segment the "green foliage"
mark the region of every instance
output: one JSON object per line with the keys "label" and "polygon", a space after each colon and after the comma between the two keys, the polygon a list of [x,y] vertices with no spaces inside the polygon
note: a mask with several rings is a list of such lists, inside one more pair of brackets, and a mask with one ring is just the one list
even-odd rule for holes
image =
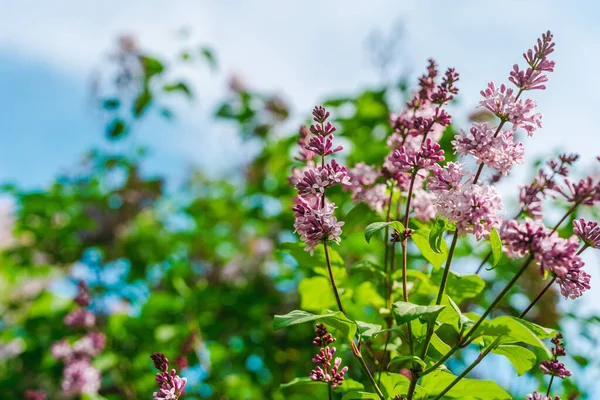
{"label": "green foliage", "polygon": [[391,222],[377,222],[369,224],[365,229],[364,234],[365,240],[369,243],[372,236],[381,231],[387,227],[391,227],[400,233],[404,232],[404,226],[398,221],[393,221]]}

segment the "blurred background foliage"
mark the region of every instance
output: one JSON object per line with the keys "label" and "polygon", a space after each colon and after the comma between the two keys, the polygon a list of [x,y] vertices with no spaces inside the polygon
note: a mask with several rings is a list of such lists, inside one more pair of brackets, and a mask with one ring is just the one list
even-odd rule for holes
{"label": "blurred background foliage", "polygon": [[[146,176],[140,172],[148,149],[139,148],[132,139],[137,127],[154,114],[167,119],[177,118],[177,99],[186,99],[196,108],[202,90],[177,77],[180,67],[218,69],[217,57],[209,47],[185,47],[176,59],[169,60],[142,51],[132,37],[123,37],[91,90],[95,112],[102,116],[106,140],[117,144],[110,149],[93,149],[45,189],[23,190],[17,185],[5,185],[4,191],[14,202],[11,237],[2,242],[0,281],[0,398],[19,399],[27,389],[43,388],[51,399],[60,398],[61,364],[53,360],[49,351],[51,343],[78,333],[62,323],[64,316],[74,308],[75,281],[82,279],[90,285],[93,295],[92,308],[99,317],[99,327],[107,336],[107,348],[93,362],[103,373],[99,399],[149,399],[155,387],[154,372],[149,356],[154,351],[164,352],[188,379],[186,398],[238,399],[307,398],[280,390],[280,384],[309,375],[313,350],[310,325],[273,333],[272,316],[297,308],[317,311],[334,305],[325,279],[307,265],[315,262],[292,245],[281,245],[295,240],[291,207],[294,190],[287,182],[294,160],[297,132],[289,128],[290,109],[281,96],[249,88],[235,75],[213,117],[234,127],[244,141],[261,149],[235,179],[210,179],[200,170],[190,171],[185,181],[168,190],[165,176]],[[396,76],[388,84],[325,99],[323,103],[334,115],[339,139],[346,145],[341,157],[349,167],[360,161],[378,165],[387,153],[386,138],[391,132],[388,115],[398,110],[411,88],[405,76]],[[344,221],[343,246],[334,248],[345,262],[340,267],[349,270],[366,253],[383,254],[383,243],[364,243],[363,227],[382,218],[365,209],[356,210],[345,192],[333,190],[330,197],[339,207],[339,219]],[[555,291],[539,302],[530,319],[544,326],[571,330],[566,342],[579,341],[578,349],[595,349],[600,318],[559,312],[559,295]],[[344,278],[357,281],[355,293],[345,292],[351,315],[368,322],[370,311],[383,306],[382,290],[368,269],[355,269]],[[505,258],[501,267],[483,273],[488,288],[463,305],[463,311],[483,309],[511,276],[515,267]],[[517,313],[528,301],[525,294],[538,292],[543,283],[532,269],[495,313]],[[455,264],[459,272],[472,273],[489,249],[485,245],[461,241]],[[542,385],[542,375],[534,368],[528,380],[515,380],[507,389],[518,395]],[[595,371],[598,363],[592,353],[570,350],[570,363]],[[564,394],[587,396],[590,385],[576,377],[563,383]],[[342,343],[351,376],[360,379],[360,368]],[[452,154],[449,143],[456,127],[451,126],[441,141],[447,155]],[[495,368],[479,368],[473,375],[498,379]],[[411,269],[420,270],[427,261],[411,256]],[[464,360],[455,359],[451,365],[460,368]],[[513,375],[510,364],[501,364]],[[506,203],[516,204],[516,195]]]}

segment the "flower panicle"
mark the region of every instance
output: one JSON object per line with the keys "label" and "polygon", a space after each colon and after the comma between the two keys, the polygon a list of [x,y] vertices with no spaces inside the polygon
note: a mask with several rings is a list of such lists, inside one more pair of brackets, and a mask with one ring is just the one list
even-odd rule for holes
{"label": "flower panicle", "polygon": [[320,346],[319,352],[314,356],[312,360],[317,366],[310,372],[310,380],[324,382],[330,385],[333,390],[342,385],[344,377],[348,370],[347,366],[341,367],[342,359],[334,356],[337,351],[335,347],[328,346],[336,340],[328,331],[325,325],[317,323],[315,331],[315,337],[312,343],[317,346]]}
{"label": "flower panicle", "polygon": [[[301,148],[300,159],[307,162],[303,169],[294,168],[288,181],[295,186],[298,192],[293,209],[295,217],[295,232],[299,234],[305,245],[305,250],[313,254],[315,248],[318,244],[328,241],[340,242],[342,222],[338,222],[334,215],[335,205],[326,199],[326,190],[337,185],[352,186],[351,178],[346,167],[341,165],[334,159],[326,164],[325,157],[342,150],[342,146],[333,146],[335,128],[327,120],[331,114],[323,107],[318,106],[313,109],[313,120],[317,123],[310,126],[310,133],[305,129],[301,129],[299,144]],[[321,156],[321,165],[317,166],[313,159],[317,156]]]}
{"label": "flower panicle", "polygon": [[155,368],[160,371],[156,374],[156,381],[159,387],[158,391],[153,393],[154,400],[176,400],[180,398],[184,392],[187,382],[187,378],[181,378],[177,373],[175,369],[168,370],[169,366],[168,360],[163,353],[154,352],[150,357],[154,364]]}

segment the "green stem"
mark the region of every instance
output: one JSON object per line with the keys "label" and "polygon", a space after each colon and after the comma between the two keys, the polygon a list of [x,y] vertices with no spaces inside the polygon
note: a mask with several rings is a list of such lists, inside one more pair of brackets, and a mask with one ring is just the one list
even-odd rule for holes
{"label": "green stem", "polygon": [[550,380],[547,391],[546,396],[549,396],[551,389],[553,381],[555,376],[553,374],[550,379]]}
{"label": "green stem", "polygon": [[328,396],[329,400],[332,400],[333,399],[332,394],[332,389],[330,384],[328,384]]}
{"label": "green stem", "polygon": [[456,344],[437,362],[432,366],[424,371],[421,375],[426,375],[432,372],[440,366],[446,361],[459,349],[460,349],[462,344],[467,342],[468,340],[491,312],[496,305],[497,305],[525,271],[528,266],[534,257],[530,255],[519,270],[507,285],[496,297],[490,306],[486,309],[484,313],[463,338],[463,339]]}
{"label": "green stem", "polygon": [[334,294],[337,304],[338,308],[341,312],[345,314],[341,301],[335,280],[331,264],[330,259],[328,248],[327,239],[325,239],[323,243],[324,244],[324,248],[327,265],[329,275],[333,290]]}
{"label": "green stem", "polygon": [[[485,351],[480,354],[475,361],[466,368],[460,375],[456,377],[454,381],[445,388],[434,400],[437,400],[441,398],[450,390],[464,377],[480,363],[499,343],[503,336],[499,336],[487,347]],[[528,306],[519,316],[519,318],[523,318],[531,309],[542,297],[556,280],[555,276],[542,290],[531,302]]]}
{"label": "green stem", "polygon": [[[359,348],[357,346],[352,340],[350,344],[353,351],[353,353],[359,360],[364,370],[381,400],[386,400],[374,379],[366,363],[363,358]],[[328,248],[327,241],[325,238],[324,243],[324,248],[329,275],[333,290],[339,310],[345,315],[346,314],[343,308],[335,281],[332,268]]]}

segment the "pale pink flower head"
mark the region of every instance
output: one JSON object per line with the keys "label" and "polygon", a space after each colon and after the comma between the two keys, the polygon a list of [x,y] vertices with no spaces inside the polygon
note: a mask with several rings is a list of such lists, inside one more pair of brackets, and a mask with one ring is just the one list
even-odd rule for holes
{"label": "pale pink flower head", "polygon": [[568,201],[572,203],[578,203],[591,206],[600,201],[600,182],[595,182],[591,175],[575,183],[567,178],[564,181],[566,187],[564,188],[557,185],[555,186],[554,190],[563,196]]}
{"label": "pale pink flower head", "polygon": [[464,182],[462,182],[464,177],[468,175],[468,173],[464,168],[465,164],[457,162],[448,162],[443,168],[437,164],[433,166],[433,176],[429,178],[427,185],[427,189],[434,192],[442,192],[454,190],[460,190]]}
{"label": "pale pink flower head", "polygon": [[295,225],[295,232],[300,234],[300,238],[305,244],[305,250],[313,254],[315,247],[325,241],[332,241],[339,243],[341,239],[340,237],[342,232],[341,228],[345,222],[338,222],[334,214],[335,207],[334,204],[327,204],[322,208],[315,208],[310,203],[304,202],[298,202],[294,208],[296,214]]}
{"label": "pale pink flower head", "polygon": [[45,400],[47,399],[46,394],[46,392],[42,390],[27,390],[24,396],[24,400]]}
{"label": "pale pink flower head", "polygon": [[561,397],[557,396],[553,399],[551,396],[547,396],[544,394],[536,391],[531,394],[527,394],[526,396],[526,400],[560,400],[560,398]]}
{"label": "pale pink flower head", "polygon": [[414,195],[411,204],[413,211],[414,218],[423,222],[427,222],[435,219],[437,214],[437,210],[435,206],[434,202],[436,198],[436,194],[432,192],[421,189],[415,189],[413,193]]}
{"label": "pale pink flower head", "polygon": [[493,82],[489,82],[487,88],[480,93],[484,97],[480,102],[480,106],[485,108],[501,119],[513,124],[513,128],[519,127],[524,129],[531,137],[535,130],[542,127],[542,116],[538,113],[534,113],[536,102],[530,99],[523,100],[521,99],[517,100],[512,89],[508,88],[503,84],[498,88]]}
{"label": "pale pink flower head", "polygon": [[589,221],[581,218],[578,220],[573,220],[573,227],[574,225],[573,231],[583,242],[586,246],[591,247],[596,249],[600,249],[600,227],[597,222]]}
{"label": "pale pink flower head", "polygon": [[503,203],[499,194],[496,189],[489,185],[478,185],[470,183],[462,186],[459,190],[439,191],[436,196],[435,203],[438,213],[456,223],[456,227],[458,232],[463,235],[470,233],[474,234],[478,240],[489,235],[492,228],[500,228],[502,219],[499,214],[503,208]]}
{"label": "pale pink flower head", "polygon": [[78,355],[96,356],[105,348],[106,338],[104,334],[99,332],[91,332],[87,334],[87,335],[75,342],[72,348],[74,353]]}
{"label": "pale pink flower head", "polygon": [[398,172],[409,172],[414,173],[421,169],[430,169],[437,163],[444,160],[444,153],[439,144],[427,139],[419,149],[407,149],[406,146],[402,146],[393,151],[389,159],[389,161]]}
{"label": "pale pink flower head", "polygon": [[73,327],[86,327],[88,328],[94,326],[96,321],[95,316],[92,312],[80,308],[66,315],[64,319],[64,323],[68,326]]}
{"label": "pale pink flower head", "polygon": [[501,233],[504,245],[504,250],[507,255],[512,258],[519,258],[524,256],[529,253],[536,254],[542,251],[543,247],[543,241],[552,232],[541,222],[543,221],[526,218],[524,222],[513,220],[505,220]]}
{"label": "pale pink flower head", "polygon": [[66,339],[62,339],[62,340],[51,345],[51,353],[54,359],[58,361],[59,360],[66,360],[72,357],[73,351]]}
{"label": "pale pink flower head", "polygon": [[79,359],[74,359],[66,364],[63,374],[63,380],[61,385],[63,392],[68,395],[77,394],[96,394],[100,388],[101,380],[100,372],[93,366],[88,358],[77,358]]}

